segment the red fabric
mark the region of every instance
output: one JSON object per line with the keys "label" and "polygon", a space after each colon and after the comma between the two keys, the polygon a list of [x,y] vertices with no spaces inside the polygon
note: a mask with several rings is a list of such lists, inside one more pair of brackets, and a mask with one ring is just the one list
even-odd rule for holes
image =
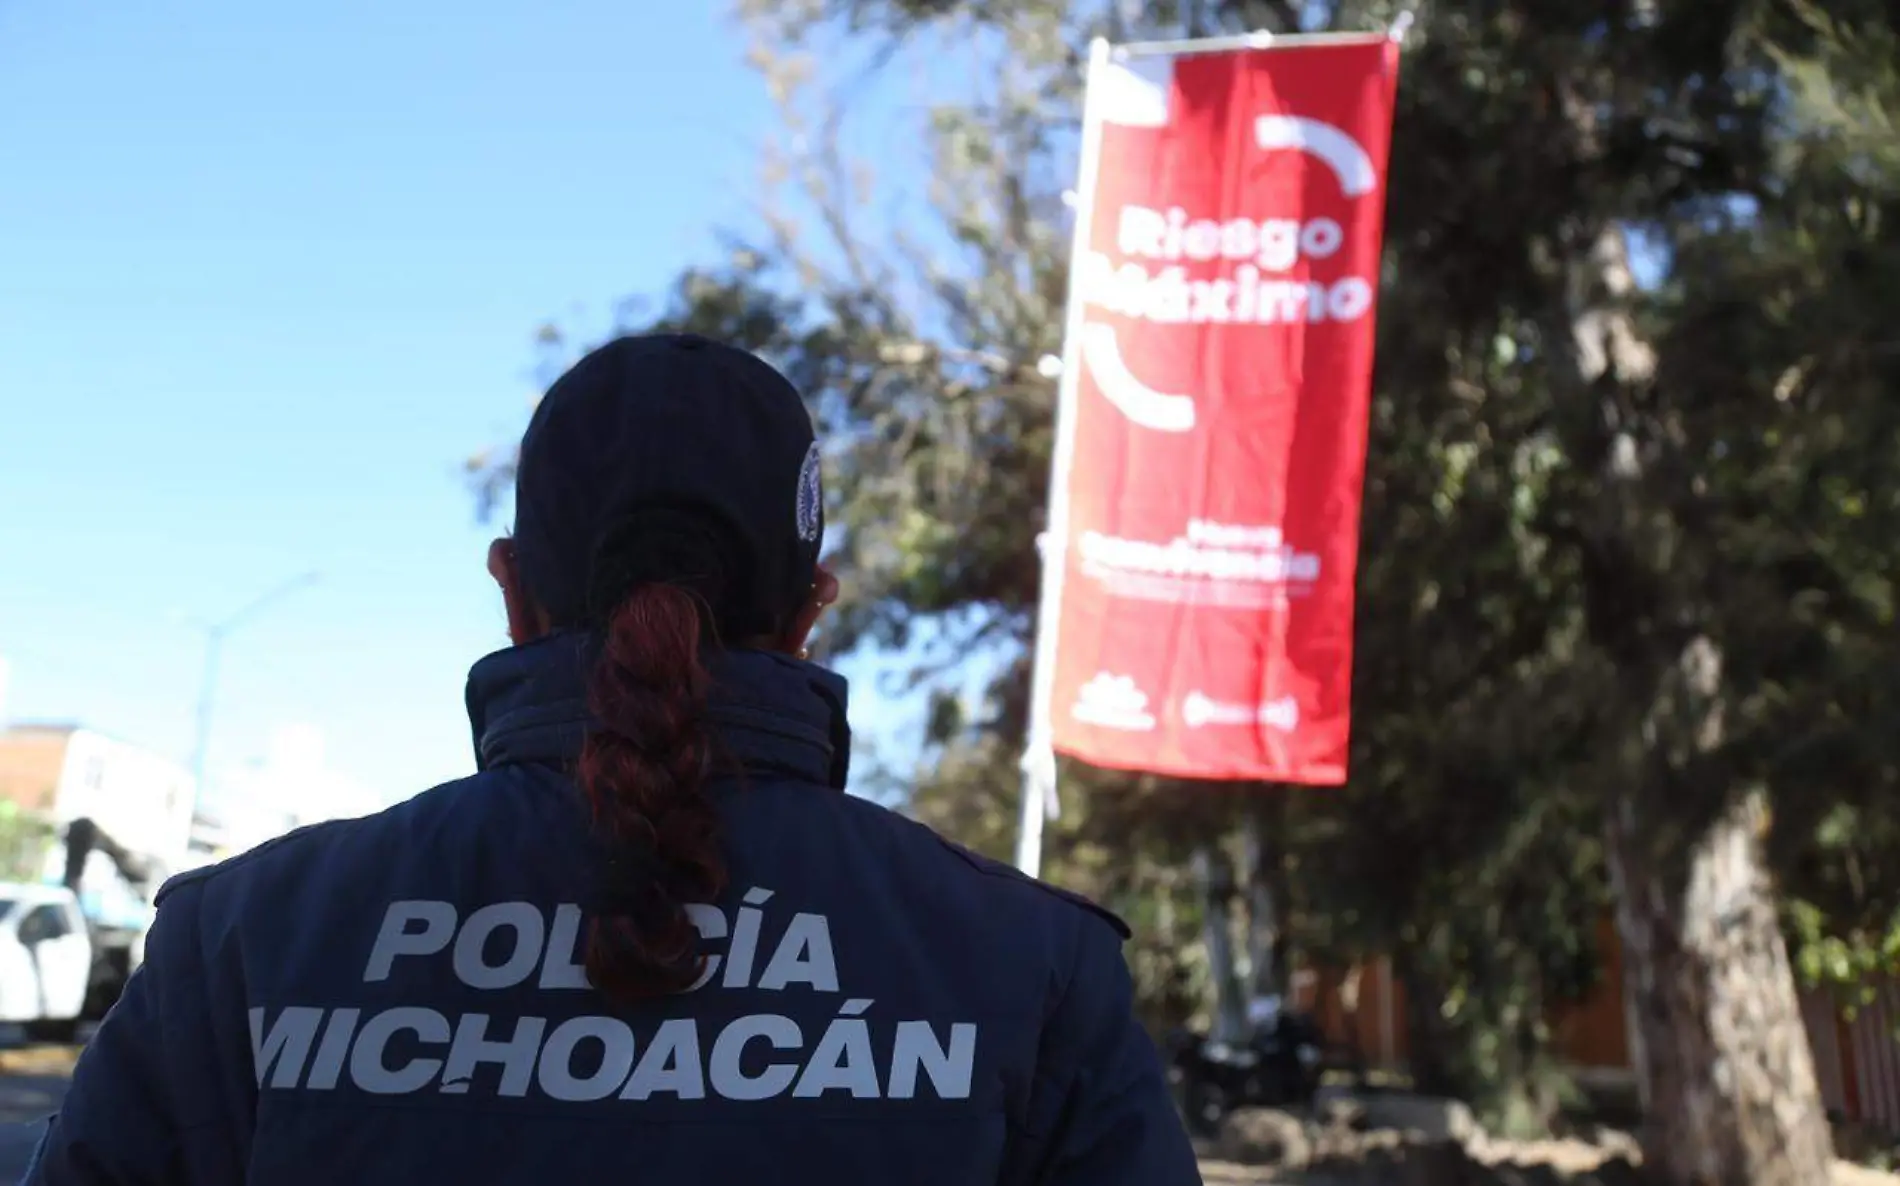
{"label": "red fabric", "polygon": [[[1199,55],[1139,64],[1143,75],[1171,74],[1165,127],[1104,123],[1087,252],[1076,274],[1087,311],[1070,359],[1081,363],[1051,718],[1056,749],[1096,765],[1192,777],[1339,784],[1347,772],[1354,588],[1388,150],[1398,67],[1397,45],[1380,42]],[[1138,119],[1125,105],[1106,103],[1105,120]],[[1290,143],[1346,148],[1343,154],[1275,147]]]}

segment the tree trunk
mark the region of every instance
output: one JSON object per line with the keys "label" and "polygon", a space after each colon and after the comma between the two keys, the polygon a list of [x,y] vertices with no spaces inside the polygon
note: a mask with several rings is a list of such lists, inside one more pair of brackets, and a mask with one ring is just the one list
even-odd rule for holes
{"label": "tree trunk", "polygon": [[1618,924],[1627,955],[1625,987],[1633,1019],[1632,1056],[1645,1098],[1645,1161],[1670,1186],[1815,1186],[1828,1180],[1832,1146],[1786,949],[1763,865],[1761,835],[1767,812],[1759,796],[1750,796],[1707,826],[1678,870],[1670,870],[1647,851],[1644,805],[1632,794],[1619,797],[1609,829],[1609,856],[1618,891]]}
{"label": "tree trunk", "polygon": [[1356,1084],[1363,1087],[1367,1079],[1368,1062],[1362,1035],[1362,1020],[1360,1008],[1362,979],[1364,964],[1356,961],[1342,975],[1336,990],[1336,997],[1350,1048],[1351,1068]]}
{"label": "tree trunk", "polygon": [[[1685,834],[1665,813],[1683,810],[1671,797],[1694,798],[1694,789],[1660,777],[1636,777],[1612,800],[1607,827],[1607,855],[1616,890],[1618,925],[1625,951],[1624,991],[1633,1026],[1629,1041],[1645,1109],[1644,1162],[1668,1186],[1818,1186],[1828,1181],[1833,1148],[1764,856],[1768,811],[1760,792],[1745,794]],[[1708,751],[1721,738],[1720,655],[1706,638],[1692,641],[1668,679],[1637,768],[1657,772],[1680,762],[1684,752]]]}
{"label": "tree trunk", "polygon": [[[1645,1161],[1657,1181],[1673,1186],[1822,1186],[1830,1179],[1831,1140],[1765,861],[1766,807],[1760,792],[1732,786],[1716,758],[1724,742],[1722,652],[1715,640],[1697,633],[1676,654],[1655,650],[1681,624],[1698,620],[1694,588],[1667,590],[1682,536],[1665,509],[1684,492],[1655,481],[1654,462],[1670,447],[1665,415],[1635,396],[1655,382],[1657,357],[1629,311],[1637,293],[1627,239],[1620,226],[1608,222],[1570,266],[1569,318],[1579,407],[1594,404],[1597,413],[1580,433],[1586,456],[1600,444],[1603,460],[1592,527],[1595,572],[1586,591],[1592,635],[1621,670],[1628,704],[1643,706],[1607,812],[1606,855],[1616,892],[1632,1058],[1645,1104]],[[1588,107],[1578,106],[1578,126],[1586,142],[1596,133]]]}
{"label": "tree trunk", "polygon": [[1406,1034],[1405,1065],[1416,1090],[1424,1095],[1453,1096],[1458,1095],[1459,1083],[1449,1057],[1451,1043],[1446,1032],[1446,1023],[1440,1007],[1447,995],[1442,984],[1408,957],[1403,944],[1392,956],[1393,979],[1404,986]]}

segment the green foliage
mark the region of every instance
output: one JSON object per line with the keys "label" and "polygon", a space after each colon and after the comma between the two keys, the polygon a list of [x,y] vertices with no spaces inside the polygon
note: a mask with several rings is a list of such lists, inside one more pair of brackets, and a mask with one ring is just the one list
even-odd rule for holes
{"label": "green foliage", "polygon": [[[1877,987],[1882,981],[1900,978],[1900,910],[1896,910],[1882,928],[1842,931],[1838,923],[1810,902],[1794,901],[1789,906],[1789,930],[1797,946],[1799,972],[1806,982],[1830,989],[1850,1014],[1874,1002]],[[1896,1036],[1900,1036],[1900,1020],[1896,1020]]]}
{"label": "green foliage", "polygon": [[0,800],[0,881],[35,883],[41,878],[47,853],[57,839],[57,829],[51,822],[33,813],[25,811],[11,800]]}

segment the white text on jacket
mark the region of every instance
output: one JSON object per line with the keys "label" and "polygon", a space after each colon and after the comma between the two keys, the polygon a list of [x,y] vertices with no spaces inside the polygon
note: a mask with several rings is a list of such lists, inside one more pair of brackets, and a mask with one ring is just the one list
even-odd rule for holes
{"label": "white text on jacket", "polygon": [[[765,906],[773,891],[753,888],[730,919],[717,906],[693,905],[689,916],[709,946],[724,942],[689,993],[708,988],[800,993],[806,1000],[769,1013],[658,1020],[640,1028],[615,1016],[572,1016],[557,1007],[568,991],[589,989],[581,961],[582,911],[562,904],[551,915],[527,902],[491,903],[462,917],[450,902],[407,900],[390,903],[365,967],[364,983],[386,982],[403,960],[447,959],[455,980],[480,991],[531,987],[549,995],[548,1017],[471,1012],[453,1016],[429,1007],[251,1007],[248,1015],[259,1088],[328,1091],[347,1085],[377,1095],[492,1093],[505,1099],[533,1096],[565,1102],[656,1099],[756,1101],[775,1098],[966,1099],[970,1097],[978,1026],[878,1016],[872,999],[842,996],[827,916],[802,912],[768,931]],[[841,998],[813,1017],[811,992]]]}

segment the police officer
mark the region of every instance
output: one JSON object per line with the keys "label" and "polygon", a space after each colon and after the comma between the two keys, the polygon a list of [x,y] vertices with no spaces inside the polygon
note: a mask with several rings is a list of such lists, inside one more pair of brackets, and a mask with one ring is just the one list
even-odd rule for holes
{"label": "police officer", "polygon": [[801,398],[780,374],[750,354],[688,335],[620,338],[582,359],[546,394],[521,444],[515,532],[490,550],[514,646],[479,661],[467,682],[479,772],[368,819],[319,824],[167,885],[148,942],[147,962],[85,1053],[26,1180],[43,1186],[452,1183],[1027,1183],[1169,1186],[1200,1180],[1153,1047],[1135,1021],[1120,920],[844,792],[849,751],[845,681],[804,661],[806,637],[838,586],[817,563],[823,529],[817,446]]}

